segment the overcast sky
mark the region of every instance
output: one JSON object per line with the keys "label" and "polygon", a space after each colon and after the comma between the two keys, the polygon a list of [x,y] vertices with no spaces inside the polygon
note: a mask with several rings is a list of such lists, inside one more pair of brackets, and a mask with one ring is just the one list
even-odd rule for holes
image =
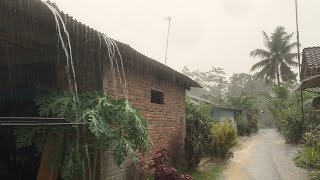
{"label": "overcast sky", "polygon": [[[181,71],[184,66],[194,69],[198,69],[205,71],[209,70],[211,66],[224,68],[229,77],[233,73],[245,72],[248,73],[253,63],[259,60],[249,57],[249,52],[254,49],[263,47],[262,34],[262,29],[269,34],[279,25],[286,27],[288,32],[295,32],[295,21],[294,0],[157,0],[51,0],[57,3],[58,7],[65,12],[84,23],[106,34],[115,39],[128,44],[140,52],[154,59],[164,63],[165,48],[168,22],[163,20],[169,16],[172,16],[171,30],[169,39],[168,58],[168,65],[176,70]],[[299,5],[300,10],[299,14],[301,43],[303,47],[316,46],[320,46],[320,8],[320,0],[300,0]]]}

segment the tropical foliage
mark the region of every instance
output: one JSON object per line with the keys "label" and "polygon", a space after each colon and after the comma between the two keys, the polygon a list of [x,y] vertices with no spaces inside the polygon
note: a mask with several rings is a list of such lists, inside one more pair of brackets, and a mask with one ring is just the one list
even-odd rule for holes
{"label": "tropical foliage", "polygon": [[187,166],[189,168],[193,168],[197,167],[207,151],[209,151],[209,150],[212,145],[211,129],[213,121],[206,113],[201,113],[200,107],[191,103],[191,102],[187,101],[186,104],[186,129],[185,150]]}
{"label": "tropical foliage", "polygon": [[320,177],[320,134],[319,130],[311,130],[310,132],[306,132],[303,136],[303,141],[305,145],[305,149],[301,151],[295,159],[295,162],[297,166],[306,168],[312,170],[310,174],[310,179],[319,179]]}
{"label": "tropical foliage", "polygon": [[193,79],[200,84],[203,88],[204,89],[195,89],[191,92],[191,95],[199,95],[206,98],[210,98],[213,102],[220,103],[224,102],[224,98],[225,92],[227,85],[227,81],[225,77],[225,73],[223,69],[218,67],[219,68],[212,67],[211,70],[203,72],[198,70],[191,71],[191,70],[186,67],[185,66],[182,70],[183,74]]}
{"label": "tropical foliage", "polygon": [[319,170],[320,166],[320,148],[315,146],[313,147],[306,147],[301,154],[300,154],[296,157],[295,161],[298,166],[308,168],[312,168],[316,169],[317,167]]}
{"label": "tropical foliage", "polygon": [[[195,97],[199,97],[220,105],[234,108],[243,110],[248,122],[251,122],[253,114],[258,117],[259,123],[265,127],[272,127],[272,119],[271,115],[267,109],[267,102],[269,98],[269,91],[270,87],[265,84],[263,80],[257,79],[256,80],[257,74],[252,75],[244,73],[234,73],[227,81],[223,69],[219,68],[212,68],[212,71],[204,72],[197,70],[191,71],[186,66],[183,70],[184,74],[192,78],[203,86],[205,87],[210,86],[204,89],[194,88],[188,92],[188,94]],[[216,77],[214,81],[212,79],[208,80],[209,75],[211,77]]]}
{"label": "tropical foliage", "polygon": [[[307,129],[305,128],[316,128],[319,122],[318,118],[317,113],[313,111],[312,100],[316,95],[311,93],[305,92],[302,94],[304,98],[304,102],[301,105],[301,96],[300,92],[292,92],[289,87],[283,86],[279,87],[274,87],[270,94],[270,101],[268,102],[269,110],[272,114],[274,119],[274,122],[279,131],[282,132],[287,142],[295,143],[302,139],[302,135]],[[303,104],[304,112],[304,125],[302,119],[302,115],[301,108]]]}
{"label": "tropical foliage", "polygon": [[269,37],[263,30],[264,43],[265,49],[256,49],[250,52],[250,56],[254,57],[258,57],[262,59],[262,60],[252,66],[251,70],[254,71],[258,69],[261,69],[257,77],[265,80],[269,84],[275,84],[275,80],[279,86],[281,81],[284,82],[292,81],[296,79],[296,75],[291,69],[291,67],[295,67],[299,64],[293,60],[297,57],[297,53],[292,53],[292,50],[297,47],[297,42],[292,43],[290,42],[294,34],[289,34],[286,32],[284,27],[280,26],[275,29],[275,31]]}
{"label": "tropical foliage", "polygon": [[252,130],[251,123],[247,120],[248,119],[242,116],[239,120],[237,124],[237,129],[238,135],[242,136],[247,135],[248,137],[251,133]]}
{"label": "tropical foliage", "polygon": [[230,106],[238,109],[243,110],[241,117],[239,117],[238,121],[237,128],[239,135],[243,135],[245,134],[250,135],[252,130],[253,132],[257,131],[257,122],[256,115],[258,114],[258,110],[255,103],[254,98],[249,96],[248,94],[243,94],[238,96],[232,97],[228,97],[227,101]]}
{"label": "tropical foliage", "polygon": [[319,129],[312,129],[303,134],[303,142],[305,146],[305,148],[300,152],[299,152],[298,156],[294,159],[297,166],[306,168],[310,170],[311,170],[310,175],[310,179],[320,179],[320,133]]}
{"label": "tropical foliage", "polygon": [[230,152],[231,148],[235,146],[237,142],[237,134],[236,129],[232,127],[231,123],[229,123],[226,119],[225,121],[213,125],[212,129],[212,133],[214,145],[215,150],[216,148],[216,153],[218,157],[220,157],[225,158]]}
{"label": "tropical foliage", "polygon": [[[128,101],[124,100],[112,100],[99,92],[89,92],[81,93],[77,95],[67,92],[56,91],[39,97],[34,100],[39,107],[39,114],[43,117],[53,117],[66,118],[69,122],[76,123],[84,123],[84,127],[75,126],[71,129],[63,136],[64,133],[63,128],[56,129],[50,128],[35,128],[31,130],[23,128],[15,130],[17,145],[18,148],[29,146],[35,144],[41,153],[46,145],[54,143],[56,147],[55,153],[52,157],[51,162],[57,162],[52,166],[54,171],[61,166],[61,175],[63,179],[71,179],[75,177],[89,177],[86,179],[96,179],[97,153],[108,150],[112,152],[114,162],[119,165],[129,156],[133,162],[138,162],[137,152],[143,153],[147,152],[149,143],[148,126],[147,122],[136,109],[132,107]],[[63,150],[62,146],[64,144],[68,146]],[[62,142],[57,147],[57,142]]]}
{"label": "tropical foliage", "polygon": [[276,87],[276,86],[272,89],[269,104],[269,110],[272,114],[276,125],[278,129],[284,136],[287,142],[296,143],[301,139],[303,131],[302,126],[301,106],[299,93],[294,93],[290,94],[288,87],[284,86]]}

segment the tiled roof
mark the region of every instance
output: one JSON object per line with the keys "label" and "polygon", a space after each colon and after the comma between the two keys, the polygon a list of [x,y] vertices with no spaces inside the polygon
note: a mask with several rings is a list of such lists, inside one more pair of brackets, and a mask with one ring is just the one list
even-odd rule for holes
{"label": "tiled roof", "polygon": [[302,88],[303,89],[313,88],[316,87],[320,87],[320,47],[310,47],[308,48],[304,48],[303,50],[302,57],[302,61],[300,78],[301,84],[300,84],[298,89]]}
{"label": "tiled roof", "polygon": [[304,56],[307,63],[310,69],[311,68],[319,68],[320,66],[320,47],[312,47],[308,48],[305,48],[303,51]]}

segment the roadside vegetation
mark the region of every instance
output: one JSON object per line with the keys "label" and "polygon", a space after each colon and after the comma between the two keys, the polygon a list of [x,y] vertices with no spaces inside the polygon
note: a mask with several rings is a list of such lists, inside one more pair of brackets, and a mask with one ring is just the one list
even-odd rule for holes
{"label": "roadside vegetation", "polygon": [[[269,42],[270,53],[268,54],[261,50],[256,50],[251,53],[252,56],[260,56],[262,52],[268,60],[268,63],[260,63],[254,66],[252,70],[262,67],[263,71],[253,74],[235,73],[227,80],[224,70],[220,68],[212,67],[211,70],[204,72],[197,70],[192,70],[184,66],[183,73],[198,82],[204,89],[193,89],[187,94],[210,101],[213,104],[208,104],[200,103],[199,106],[186,101],[186,120],[187,134],[185,146],[186,167],[192,175],[204,178],[211,175],[213,179],[219,173],[223,166],[219,166],[213,167],[211,172],[201,174],[197,171],[200,161],[207,156],[215,160],[228,158],[232,153],[232,148],[237,144],[237,136],[247,136],[258,131],[258,123],[265,127],[273,127],[272,119],[273,115],[269,109],[270,105],[269,103],[271,98],[270,93],[277,81],[282,84],[289,79],[294,82],[296,77],[289,67],[292,63],[293,56],[287,57],[288,63],[283,62],[282,67],[287,68],[286,71],[279,71],[279,78],[284,77],[278,80],[275,71],[273,76],[270,74],[265,74],[269,67],[269,71],[274,71],[270,66],[264,68],[263,65],[267,64],[271,62],[276,63],[275,57],[266,57],[270,55],[275,48],[271,46],[271,42]],[[213,119],[211,113],[214,104],[242,110],[237,119],[237,125],[235,129],[227,120],[220,123]],[[286,36],[283,28],[278,28],[276,32]],[[275,34],[270,38],[281,39],[280,35]],[[287,77],[283,73],[292,73]],[[290,40],[289,36],[285,39]],[[286,53],[290,51],[289,47]],[[295,46],[290,44],[290,47]]]}
{"label": "roadside vegetation", "polygon": [[[237,123],[237,131],[238,135],[248,135],[258,130],[258,126],[266,128],[271,127],[276,127],[279,132],[283,135],[287,143],[297,144],[304,143],[304,147],[295,159],[297,165],[311,170],[311,178],[316,179],[320,179],[320,143],[319,118],[312,105],[312,100],[315,96],[315,94],[303,92],[304,102],[301,103],[301,95],[299,91],[294,91],[297,86],[297,75],[292,68],[296,68],[298,64],[296,60],[298,54],[294,52],[298,44],[292,41],[294,33],[287,33],[284,27],[279,26],[269,35],[263,31],[263,43],[266,49],[255,49],[249,55],[255,58],[259,58],[258,62],[252,66],[251,71],[258,71],[253,75],[241,73],[239,74],[234,74],[227,81],[223,69],[212,67],[211,71],[203,72],[196,70],[192,71],[185,67],[182,72],[200,83],[205,88],[201,90],[195,89],[189,93],[194,96],[199,96],[217,104],[224,105],[242,110],[243,112]],[[219,132],[222,128],[215,124],[210,127],[214,135]],[[213,145],[217,145],[219,140],[215,139],[213,134]],[[223,156],[219,150],[215,149],[215,153],[219,156]],[[303,106],[305,115],[306,116],[302,117],[301,110]],[[228,153],[228,149],[222,149],[224,155]],[[204,144],[203,147],[211,147]],[[201,153],[202,156],[207,154]]]}
{"label": "roadside vegetation", "polygon": [[209,166],[207,167],[190,172],[190,174],[194,179],[199,180],[216,180],[220,179],[221,174],[225,166],[225,163],[223,162],[214,162],[216,163],[212,163],[206,166]]}
{"label": "roadside vegetation", "polygon": [[[185,144],[185,150],[186,164],[185,171],[191,174],[194,179],[217,179],[222,171],[224,166],[223,160],[226,159],[231,152],[231,149],[236,145],[237,137],[237,133],[236,129],[232,126],[230,122],[226,120],[221,123],[216,122],[215,120],[210,117],[210,113],[208,105],[196,105],[188,101],[186,103],[186,124],[187,130]],[[205,164],[205,166],[209,166],[205,169],[201,168],[199,170],[199,162],[204,158],[211,158],[210,162]]]}
{"label": "roadside vegetation", "polygon": [[297,166],[305,168],[309,170],[310,172],[310,179],[312,179],[316,180],[320,179],[320,134],[319,130],[315,129],[306,132],[303,136],[304,149],[300,152],[296,158],[294,159]]}
{"label": "roadside vegetation", "polygon": [[[313,99],[318,95],[310,92],[303,92],[303,94],[294,88],[297,87],[296,77],[297,75],[291,69],[291,67],[295,67],[299,64],[294,60],[297,56],[297,54],[291,51],[297,47],[297,43],[290,43],[294,33],[288,34],[283,27],[277,27],[275,31],[269,36],[263,31],[264,43],[266,50],[260,49],[256,49],[249,54],[254,57],[259,57],[263,60],[253,65],[252,70],[261,69],[257,77],[265,80],[266,84],[270,85],[270,91],[268,101],[266,101],[269,113],[272,115],[274,124],[277,129],[284,137],[287,143],[298,144],[303,143],[304,147],[303,148],[294,160],[297,166],[309,169],[310,171],[310,179],[320,179],[320,145],[319,116],[316,110],[313,106]],[[305,101],[301,102],[301,94],[304,98]],[[304,117],[302,117],[302,107],[304,110]]]}
{"label": "roadside vegetation", "polygon": [[[64,128],[34,127],[30,128],[26,127],[15,129],[16,141],[17,148],[21,149],[32,146],[36,146],[38,151],[48,155],[50,169],[53,176],[57,176],[57,172],[61,170],[61,179],[74,179],[77,177],[85,177],[88,179],[94,179],[98,178],[97,171],[99,165],[98,154],[107,151],[112,153],[114,162],[118,165],[122,164],[126,158],[130,158],[135,164],[138,160],[137,150],[143,154],[147,152],[149,143],[148,123],[134,107],[126,100],[113,100],[104,95],[102,92],[88,92],[80,93],[76,96],[70,92],[62,91],[47,92],[34,100],[39,107],[39,114],[43,117],[52,117],[65,118],[71,123],[85,123],[88,125],[81,128],[74,126],[68,129],[68,134]],[[66,134],[65,138],[62,134]],[[48,152],[50,148],[53,150]],[[66,148],[63,147],[65,143]],[[53,145],[56,146],[52,149]]]}

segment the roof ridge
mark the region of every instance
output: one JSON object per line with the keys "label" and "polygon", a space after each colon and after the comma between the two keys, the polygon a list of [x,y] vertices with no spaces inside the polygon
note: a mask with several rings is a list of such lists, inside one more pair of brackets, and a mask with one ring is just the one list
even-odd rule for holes
{"label": "roof ridge", "polygon": [[[74,21],[75,21],[81,25],[82,25],[90,29],[91,30],[95,31],[99,33],[105,34],[105,33],[95,29],[84,23],[83,23],[67,13],[60,9],[55,2],[52,2],[49,0],[44,1],[54,6],[59,12],[60,13],[64,14],[67,18],[69,18]],[[127,46],[134,51],[135,51],[142,56],[151,60],[155,61],[155,62],[167,67],[176,72],[181,74],[181,73],[166,65],[158,61],[157,60],[146,55],[133,48],[133,47],[128,44],[121,42],[110,37],[112,39],[116,41],[116,42],[121,44]],[[42,1],[40,0],[36,0],[40,2]]]}
{"label": "roof ridge", "polygon": [[312,47],[307,47],[303,49],[309,49],[320,48],[320,46],[314,46]]}
{"label": "roof ridge", "polygon": [[[111,39],[115,40],[118,46],[122,46],[123,47],[123,51],[131,53],[126,56],[130,56],[130,60],[135,58],[138,63],[139,61],[139,65],[138,65],[142,72],[147,72],[146,69],[140,68],[141,64],[147,65],[149,69],[152,73],[156,73],[153,71],[157,71],[157,74],[166,77],[160,77],[182,85],[189,88],[192,87],[201,87],[200,85],[189,77],[158,61],[154,59],[147,56],[133,48],[129,45],[121,42],[112,38]],[[28,1],[28,5],[33,3],[38,4],[45,4],[42,2],[46,2],[50,4],[55,6],[66,22],[65,23],[73,24],[81,26],[86,30],[90,31],[90,33],[98,33],[105,34],[79,21],[75,18],[67,13],[63,11],[54,3],[48,0],[44,1],[40,0],[26,0],[24,1]],[[128,64],[132,65],[135,63],[129,62],[128,63]],[[36,8],[45,8],[40,6]],[[12,0],[8,0],[6,1],[10,1]],[[49,8],[48,11],[50,11]]]}

